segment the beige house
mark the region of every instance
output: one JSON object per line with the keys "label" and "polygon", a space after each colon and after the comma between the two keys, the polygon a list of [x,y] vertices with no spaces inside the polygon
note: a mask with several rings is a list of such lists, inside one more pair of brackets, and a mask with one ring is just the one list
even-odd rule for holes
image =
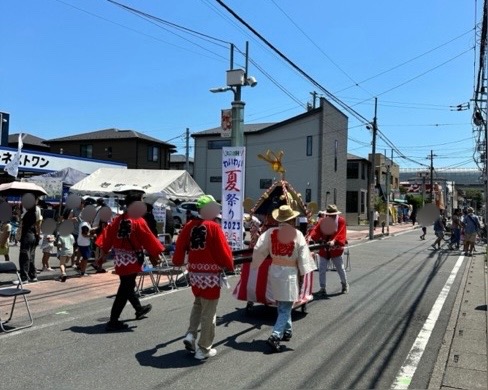
{"label": "beige house", "polygon": [[[302,197],[306,204],[314,200],[322,210],[329,203],[336,203],[341,210],[345,210],[346,200],[347,131],[348,127],[348,117],[325,99],[321,98],[320,107],[278,123],[249,124],[244,126],[244,142],[246,149],[245,197],[252,198],[255,202],[279,175],[272,170],[269,164],[258,158],[258,154],[264,154],[268,150],[275,152],[284,151],[284,156],[282,161],[286,170],[285,177]],[[221,199],[222,187],[222,147],[230,145],[230,139],[220,137],[220,127],[192,134],[195,141],[194,168],[194,178],[204,192],[212,194],[216,199]]]}

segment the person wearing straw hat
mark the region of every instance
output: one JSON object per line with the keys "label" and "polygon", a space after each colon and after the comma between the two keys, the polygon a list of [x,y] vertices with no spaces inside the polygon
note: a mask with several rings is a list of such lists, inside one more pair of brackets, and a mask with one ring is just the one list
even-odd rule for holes
{"label": "person wearing straw hat", "polygon": [[341,213],[335,204],[329,204],[324,212],[324,217],[322,221],[314,227],[309,236],[310,239],[318,243],[322,242],[326,245],[319,250],[319,278],[320,290],[314,295],[318,298],[327,299],[326,282],[327,263],[330,259],[334,264],[340,278],[342,286],[342,293],[348,293],[349,289],[346,273],[342,256],[347,239],[346,235],[347,231],[345,219],[340,215]]}
{"label": "person wearing straw hat", "polygon": [[280,352],[282,348],[279,341],[289,341],[292,336],[292,326],[291,313],[294,302],[299,298],[299,291],[305,274],[311,272],[316,268],[306,241],[302,233],[295,228],[296,217],[301,213],[294,210],[288,205],[283,205],[272,211],[272,217],[279,223],[278,227],[271,228],[260,235],[253,251],[251,267],[256,268],[269,256],[272,260],[268,275],[268,286],[272,297],[268,297],[277,302],[278,316],[271,335],[267,341],[273,352]]}

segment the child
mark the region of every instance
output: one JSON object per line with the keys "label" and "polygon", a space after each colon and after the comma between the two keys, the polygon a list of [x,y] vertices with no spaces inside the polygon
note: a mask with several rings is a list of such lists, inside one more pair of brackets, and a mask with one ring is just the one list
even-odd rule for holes
{"label": "child", "polygon": [[49,265],[49,259],[54,250],[54,246],[55,236],[53,235],[43,235],[43,238],[41,242],[41,249],[43,253],[42,262],[42,271],[53,271],[53,270]]}
{"label": "child", "polygon": [[58,248],[58,254],[60,262],[60,269],[61,275],[59,280],[62,282],[65,282],[67,278],[66,271],[66,262],[70,259],[73,254],[73,248],[75,240],[72,234],[66,235],[61,235],[57,237],[56,245]]}
{"label": "child", "polygon": [[87,276],[86,271],[88,260],[91,256],[91,232],[92,230],[90,224],[87,222],[82,222],[80,225],[80,229],[77,241],[79,251],[81,255],[82,259],[79,266],[80,276]]}
{"label": "child", "polygon": [[4,255],[5,257],[5,261],[9,261],[9,239],[11,232],[11,225],[9,221],[2,223],[0,229],[0,255]]}

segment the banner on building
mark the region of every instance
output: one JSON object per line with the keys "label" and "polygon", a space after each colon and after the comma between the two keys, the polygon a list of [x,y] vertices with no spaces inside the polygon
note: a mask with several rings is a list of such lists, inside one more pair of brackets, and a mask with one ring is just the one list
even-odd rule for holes
{"label": "banner on building", "polygon": [[221,137],[223,137],[227,138],[231,137],[232,129],[232,110],[230,109],[222,109],[221,112]]}
{"label": "banner on building", "polygon": [[225,235],[233,250],[242,249],[243,243],[243,208],[245,177],[245,147],[224,147],[222,150],[222,227]]}

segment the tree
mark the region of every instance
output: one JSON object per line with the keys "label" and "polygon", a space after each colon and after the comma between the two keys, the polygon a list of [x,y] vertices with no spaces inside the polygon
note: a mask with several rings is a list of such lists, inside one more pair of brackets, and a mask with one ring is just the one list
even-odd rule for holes
{"label": "tree", "polygon": [[465,192],[465,198],[466,200],[470,200],[470,206],[477,210],[476,211],[480,210],[483,204],[483,200],[482,191],[478,189],[466,189]]}

